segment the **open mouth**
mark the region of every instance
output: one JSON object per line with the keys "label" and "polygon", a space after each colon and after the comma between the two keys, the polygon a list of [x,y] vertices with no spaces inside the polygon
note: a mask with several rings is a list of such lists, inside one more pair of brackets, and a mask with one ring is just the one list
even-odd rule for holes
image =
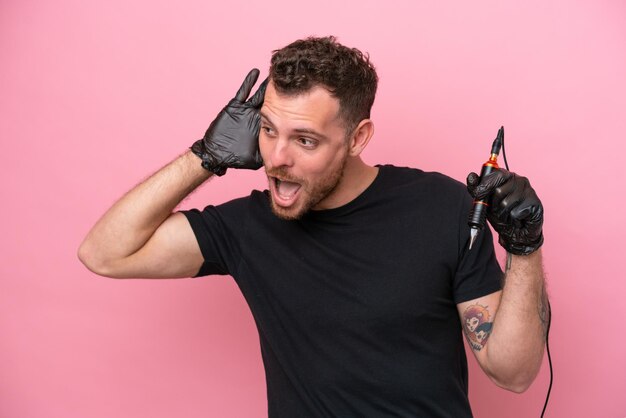
{"label": "open mouth", "polygon": [[273,184],[272,190],[274,197],[275,202],[281,206],[290,206],[295,200],[301,188],[301,184],[294,182],[283,180],[276,177],[271,177],[271,184]]}

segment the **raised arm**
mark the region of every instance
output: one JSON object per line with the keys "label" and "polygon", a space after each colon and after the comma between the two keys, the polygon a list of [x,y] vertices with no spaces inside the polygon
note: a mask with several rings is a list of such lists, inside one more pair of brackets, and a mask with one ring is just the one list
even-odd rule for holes
{"label": "raised arm", "polygon": [[543,356],[549,308],[545,285],[540,247],[543,242],[542,226],[544,209],[527,179],[504,170],[499,170],[480,180],[474,172],[468,176],[468,190],[478,200],[490,195],[489,221],[499,234],[499,242],[508,251],[503,290],[481,298],[459,304],[458,309],[468,342],[483,370],[497,385],[515,392],[521,392],[527,389],[538,374]]}
{"label": "raised arm", "polygon": [[236,95],[213,121],[202,139],[195,142],[191,149],[127,193],[110,208],[89,232],[78,251],[78,257],[90,270],[100,275],[116,278],[162,278],[191,277],[197,273],[203,262],[202,255],[192,230],[184,215],[172,212],[183,198],[214,174],[223,175],[228,168],[239,168],[258,169],[263,165],[257,145],[260,122],[258,111],[262,105],[266,82],[262,83],[256,94],[246,101],[259,75],[258,70],[254,69],[248,75]]}

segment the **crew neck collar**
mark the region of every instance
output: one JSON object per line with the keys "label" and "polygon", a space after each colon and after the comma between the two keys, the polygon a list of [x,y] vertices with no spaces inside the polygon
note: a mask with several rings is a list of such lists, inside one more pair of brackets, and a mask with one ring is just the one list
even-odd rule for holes
{"label": "crew neck collar", "polygon": [[352,200],[344,205],[335,208],[316,210],[311,210],[304,215],[302,219],[323,219],[333,217],[341,216],[351,212],[353,210],[370,195],[375,192],[378,188],[382,178],[385,176],[385,166],[379,165],[374,165],[379,169],[374,179],[366,189]]}

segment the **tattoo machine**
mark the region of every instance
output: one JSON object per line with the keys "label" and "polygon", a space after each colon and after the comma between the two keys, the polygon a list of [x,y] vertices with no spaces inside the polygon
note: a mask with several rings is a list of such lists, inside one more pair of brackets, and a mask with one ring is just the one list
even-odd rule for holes
{"label": "tattoo machine", "polygon": [[[488,204],[484,198],[480,200],[475,200],[467,222],[470,227],[470,237],[469,250],[471,250],[479,232],[485,227]],[[483,164],[480,175],[481,179],[495,170],[499,168],[497,162],[497,158],[502,147],[505,163],[508,170],[508,164],[506,161],[506,154],[504,151],[504,128],[501,126],[494,141],[493,141],[490,158]]]}

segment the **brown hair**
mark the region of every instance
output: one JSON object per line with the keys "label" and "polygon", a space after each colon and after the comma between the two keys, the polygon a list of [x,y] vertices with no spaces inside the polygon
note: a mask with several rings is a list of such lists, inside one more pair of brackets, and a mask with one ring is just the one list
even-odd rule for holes
{"label": "brown hair", "polygon": [[281,49],[273,51],[270,69],[270,77],[277,91],[282,94],[295,95],[308,91],[315,86],[320,85],[328,90],[332,96],[339,100],[340,108],[339,115],[342,119],[349,134],[361,120],[369,118],[376,92],[378,79],[375,69],[369,60],[369,55],[363,53],[355,48],[348,48],[337,42],[334,36],[327,37],[310,37],[296,41]]}

